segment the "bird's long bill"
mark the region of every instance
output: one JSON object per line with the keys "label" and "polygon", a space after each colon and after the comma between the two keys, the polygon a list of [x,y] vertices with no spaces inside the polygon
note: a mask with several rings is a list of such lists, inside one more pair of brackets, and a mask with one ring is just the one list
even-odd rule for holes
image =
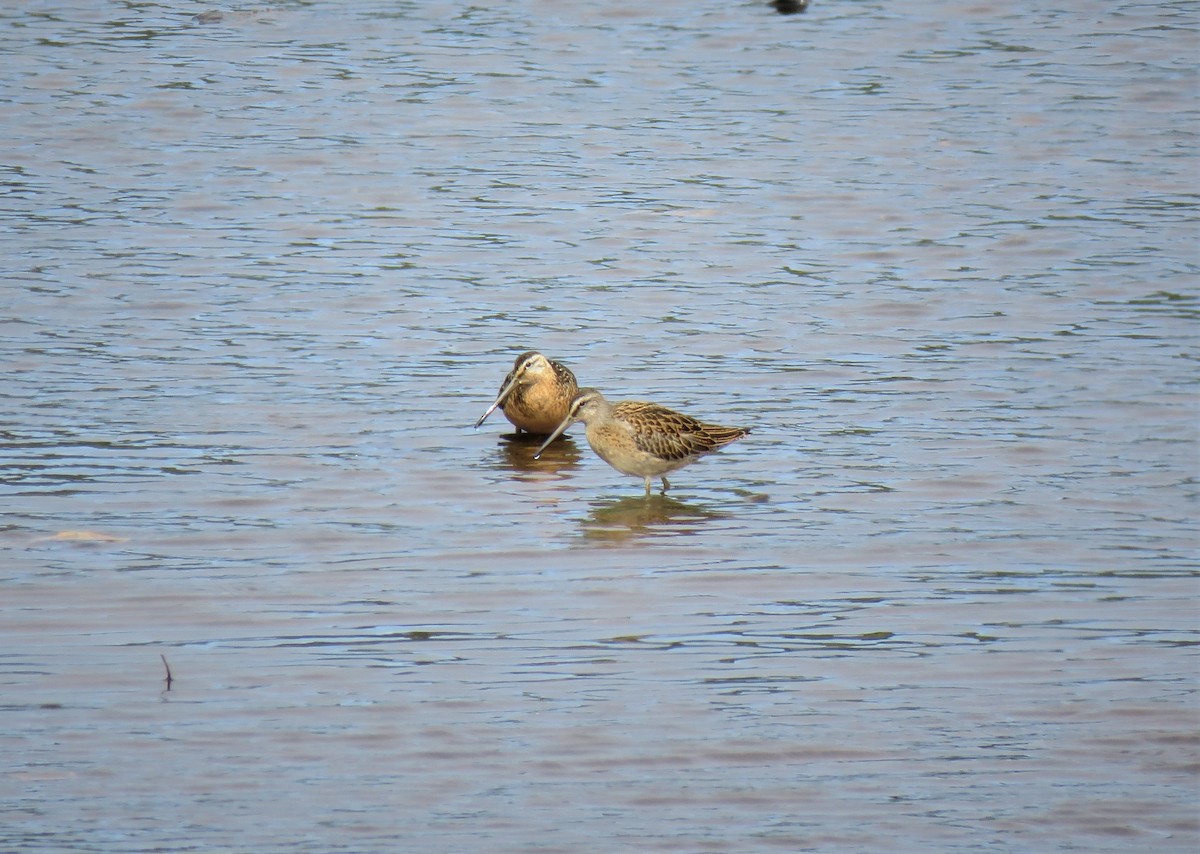
{"label": "bird's long bill", "polygon": [[538,459],[544,450],[554,441],[572,424],[574,419],[568,416],[543,443],[533,455],[533,459]]}
{"label": "bird's long bill", "polygon": [[477,421],[474,425],[476,429],[498,408],[514,389],[518,381],[516,376],[502,388],[495,401]]}

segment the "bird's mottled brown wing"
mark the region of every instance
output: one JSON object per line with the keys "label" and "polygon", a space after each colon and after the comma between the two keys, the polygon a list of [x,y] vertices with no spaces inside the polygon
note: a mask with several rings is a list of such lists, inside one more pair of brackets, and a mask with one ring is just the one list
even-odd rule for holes
{"label": "bird's mottled brown wing", "polygon": [[559,384],[565,389],[569,391],[568,398],[573,397],[578,390],[577,378],[569,368],[557,361],[551,359],[550,363],[554,371]]}
{"label": "bird's mottled brown wing", "polygon": [[747,435],[751,432],[751,428],[735,427],[728,427],[706,423],[702,425],[705,433],[714,450],[722,447]]}
{"label": "bird's mottled brown wing", "polygon": [[637,448],[664,460],[680,460],[710,452],[745,435],[746,431],[739,428],[730,428],[704,423],[692,417],[652,403],[625,400],[614,407],[614,416],[630,425]]}

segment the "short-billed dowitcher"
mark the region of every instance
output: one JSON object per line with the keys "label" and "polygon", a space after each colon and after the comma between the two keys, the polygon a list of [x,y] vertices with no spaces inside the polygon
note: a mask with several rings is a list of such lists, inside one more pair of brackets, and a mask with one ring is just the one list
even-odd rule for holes
{"label": "short-billed dowitcher", "polygon": [[747,435],[751,428],[727,427],[704,422],[653,403],[637,401],[608,402],[597,389],[584,388],[574,397],[567,416],[535,454],[535,459],[559,434],[576,421],[585,422],[587,442],[598,455],[621,473],[641,477],[645,480],[646,494],[650,494],[652,478],[661,477],[664,493],[671,487],[665,475],[682,468],[701,457]]}
{"label": "short-billed dowitcher", "polygon": [[578,390],[577,380],[573,373],[561,363],[549,359],[539,352],[529,351],[517,356],[512,369],[505,378],[496,400],[478,420],[474,427],[479,427],[495,409],[500,408],[508,420],[520,431],[544,435],[552,432],[566,417],[572,400]]}

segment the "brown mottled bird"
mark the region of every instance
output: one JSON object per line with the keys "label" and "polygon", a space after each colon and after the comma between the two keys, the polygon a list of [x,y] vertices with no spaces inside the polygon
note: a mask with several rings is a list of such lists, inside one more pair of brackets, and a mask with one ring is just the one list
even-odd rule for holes
{"label": "brown mottled bird", "polygon": [[608,402],[597,389],[586,388],[580,390],[571,403],[567,416],[536,453],[535,458],[566,428],[577,421],[585,422],[588,443],[598,456],[622,473],[643,478],[649,495],[652,478],[661,478],[664,493],[671,487],[665,475],[688,465],[701,457],[747,435],[751,428],[727,427],[708,423],[650,402],[634,401]]}
{"label": "brown mottled bird", "polygon": [[475,427],[479,427],[495,409],[500,408],[508,420],[520,431],[543,435],[550,433],[562,422],[578,389],[576,377],[569,369],[559,362],[551,360],[539,352],[529,351],[517,356],[512,369],[505,378],[495,401],[477,421]]}

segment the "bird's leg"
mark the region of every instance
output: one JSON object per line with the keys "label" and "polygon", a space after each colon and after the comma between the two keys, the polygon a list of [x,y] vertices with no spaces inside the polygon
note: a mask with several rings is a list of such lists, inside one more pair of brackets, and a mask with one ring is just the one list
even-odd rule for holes
{"label": "bird's leg", "polygon": [[661,477],[663,488],[662,493],[663,491],[664,496],[670,487],[670,484],[665,476]]}

